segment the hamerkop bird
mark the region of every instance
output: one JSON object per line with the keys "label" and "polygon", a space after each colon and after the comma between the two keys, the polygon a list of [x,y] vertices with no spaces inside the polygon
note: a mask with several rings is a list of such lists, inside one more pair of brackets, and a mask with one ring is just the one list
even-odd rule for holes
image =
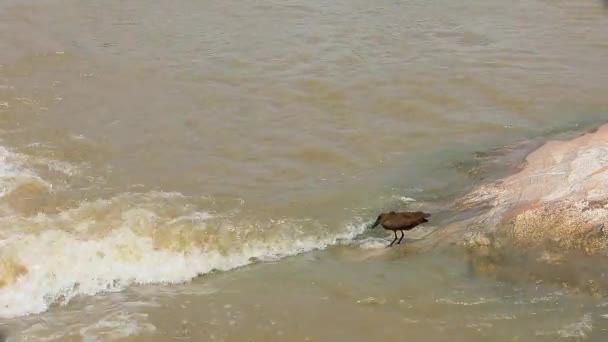
{"label": "hamerkop bird", "polygon": [[[391,247],[396,241],[399,245],[404,236],[404,230],[410,230],[422,223],[427,222],[426,218],[432,216],[429,214],[421,211],[411,212],[396,212],[393,211],[382,213],[378,216],[376,221],[370,226],[370,230],[374,228],[380,223],[384,229],[393,231],[395,235],[394,239],[388,247]],[[401,231],[401,236],[398,240],[397,231]]]}

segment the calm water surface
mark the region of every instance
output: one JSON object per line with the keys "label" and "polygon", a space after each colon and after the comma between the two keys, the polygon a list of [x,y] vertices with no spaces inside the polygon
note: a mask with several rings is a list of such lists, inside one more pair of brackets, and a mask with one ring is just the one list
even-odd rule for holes
{"label": "calm water surface", "polygon": [[[480,181],[458,166],[472,162],[474,153],[523,139],[592,125],[608,118],[608,10],[602,1],[391,1],[107,1],[101,2],[4,0],[0,6],[0,325],[12,341],[160,341],[187,339],[195,341],[446,341],[510,341],[605,340],[608,336],[608,299],[531,282],[508,282],[475,275],[460,252],[447,250],[418,252],[413,244],[388,251],[385,232],[365,232],[365,225],[383,209],[416,208],[439,213],[448,201]],[[441,215],[426,228],[441,228]]]}

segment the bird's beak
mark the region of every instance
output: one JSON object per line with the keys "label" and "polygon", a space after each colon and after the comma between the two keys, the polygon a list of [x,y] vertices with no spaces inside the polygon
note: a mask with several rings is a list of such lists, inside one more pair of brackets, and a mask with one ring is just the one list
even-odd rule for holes
{"label": "bird's beak", "polygon": [[380,222],[380,217],[378,217],[376,221],[370,226],[369,225],[369,229],[372,229],[376,227]]}

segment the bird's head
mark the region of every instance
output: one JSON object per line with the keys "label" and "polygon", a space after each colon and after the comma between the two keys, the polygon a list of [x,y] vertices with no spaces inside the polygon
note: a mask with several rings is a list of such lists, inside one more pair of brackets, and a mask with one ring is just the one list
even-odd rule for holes
{"label": "bird's head", "polygon": [[381,213],[377,218],[373,224],[368,228],[371,229],[372,229],[376,227],[382,220],[386,214],[387,213]]}

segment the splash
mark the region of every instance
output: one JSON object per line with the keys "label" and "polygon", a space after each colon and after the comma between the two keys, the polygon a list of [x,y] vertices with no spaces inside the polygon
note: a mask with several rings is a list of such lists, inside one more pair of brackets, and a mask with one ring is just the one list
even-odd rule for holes
{"label": "splash", "polygon": [[[80,329],[80,334],[86,342],[94,342],[106,340],[115,340],[125,338],[129,336],[145,333],[151,333],[157,330],[154,325],[145,322],[147,318],[147,314],[119,311],[110,314],[94,324]],[[103,336],[103,340],[97,336]]]}
{"label": "splash", "polygon": [[249,216],[244,220],[241,215],[223,215],[199,211],[195,206],[187,204],[190,199],[179,194],[155,192],[140,194],[126,193],[107,200],[81,203],[79,207],[56,214],[39,214],[33,217],[8,216],[0,218],[0,263],[8,270],[21,270],[5,275],[0,272],[4,286],[0,287],[0,317],[7,318],[42,312],[55,303],[64,304],[77,295],[92,295],[106,291],[118,291],[130,285],[158,283],[162,284],[186,282],[198,276],[214,271],[226,271],[258,261],[274,260],[349,241],[364,230],[364,224],[351,224],[334,233],[323,225],[309,221],[259,219]]}
{"label": "splash", "polygon": [[[330,228],[314,220],[301,220],[260,216],[255,212],[243,212],[244,203],[240,200],[227,201],[204,197],[189,197],[181,194],[155,191],[143,193],[123,193],[110,198],[84,201],[72,207],[49,212],[22,213],[15,205],[22,198],[41,191],[52,191],[52,186],[32,171],[32,165],[38,165],[42,160],[31,160],[26,156],[11,152],[0,146],[0,317],[8,318],[43,312],[54,304],[65,304],[78,295],[91,295],[108,291],[119,291],[130,285],[181,283],[214,271],[226,271],[255,262],[274,260],[350,241],[364,230],[362,222]],[[58,162],[49,164],[70,176],[77,173],[78,169],[67,168]]]}
{"label": "splash", "polygon": [[43,187],[49,187],[49,184],[45,182],[33,172],[24,167],[24,157],[18,154],[11,152],[0,145],[0,198],[5,197],[17,189],[21,186],[26,186],[29,184],[38,184]]}

